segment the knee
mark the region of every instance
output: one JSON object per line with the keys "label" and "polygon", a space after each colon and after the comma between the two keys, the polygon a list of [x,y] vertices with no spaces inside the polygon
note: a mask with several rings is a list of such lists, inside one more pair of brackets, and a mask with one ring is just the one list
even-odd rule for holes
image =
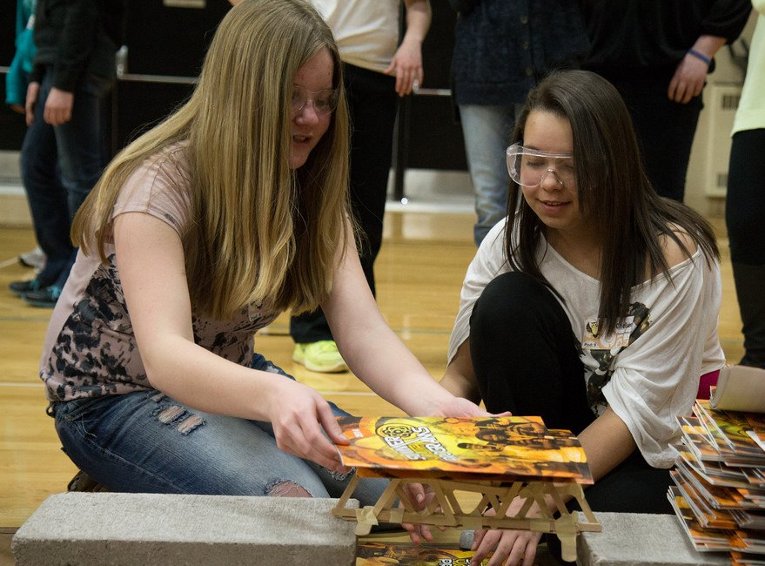
{"label": "knee", "polygon": [[46,186],[56,181],[55,172],[55,164],[51,162],[47,162],[41,158],[22,153],[20,160],[20,171],[23,182],[27,191],[33,191],[41,185]]}
{"label": "knee", "polygon": [[527,274],[519,272],[508,272],[497,277],[488,284],[477,301],[470,320],[471,333],[486,331],[493,334],[503,329],[514,328],[521,328],[533,320],[537,320],[547,305],[556,300],[544,284]]}

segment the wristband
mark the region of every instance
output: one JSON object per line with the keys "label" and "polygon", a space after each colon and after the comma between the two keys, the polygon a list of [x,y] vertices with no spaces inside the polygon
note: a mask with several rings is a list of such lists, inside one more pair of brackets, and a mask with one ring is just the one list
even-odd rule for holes
{"label": "wristband", "polygon": [[686,53],[704,62],[708,67],[711,63],[711,58],[700,52],[692,48],[687,51]]}

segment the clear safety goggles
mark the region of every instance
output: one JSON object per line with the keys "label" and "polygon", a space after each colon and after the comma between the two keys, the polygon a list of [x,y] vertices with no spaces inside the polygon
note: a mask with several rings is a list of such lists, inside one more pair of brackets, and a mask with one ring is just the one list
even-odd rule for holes
{"label": "clear safety goggles", "polygon": [[551,153],[523,147],[519,142],[507,148],[506,153],[507,167],[511,179],[522,187],[537,187],[544,181],[548,174],[553,174],[558,183],[565,186],[574,187],[576,179],[573,154],[569,153]]}
{"label": "clear safety goggles", "polygon": [[337,107],[339,95],[337,89],[326,89],[318,91],[310,91],[300,86],[294,84],[291,102],[293,115],[299,114],[306,106],[310,101],[316,113],[322,115],[326,115],[335,111]]}

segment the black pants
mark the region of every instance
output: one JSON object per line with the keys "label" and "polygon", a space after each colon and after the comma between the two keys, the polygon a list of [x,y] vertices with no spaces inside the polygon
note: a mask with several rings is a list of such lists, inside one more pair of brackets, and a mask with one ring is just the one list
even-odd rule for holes
{"label": "black pants", "polygon": [[609,73],[593,69],[601,74],[613,84],[620,93],[631,115],[643,158],[645,169],[654,188],[660,195],[682,202],[684,197],[687,170],[691,151],[700,113],[703,108],[702,95],[695,97],[685,105],[672,101],[666,96],[672,75],[669,71],[656,72],[654,76],[645,77],[645,73],[636,73],[634,77],[624,76],[609,76]]}
{"label": "black pants", "polygon": [[765,147],[765,128],[736,132],[733,137],[729,166],[729,175],[726,202],[726,223],[730,242],[731,262],[752,265],[765,265],[765,163],[762,158]]}
{"label": "black pants", "polygon": [[762,291],[765,284],[765,195],[765,167],[761,158],[765,145],[765,128],[737,132],[733,137],[729,165],[728,191],[726,205],[726,218],[734,280],[744,336],[744,355],[739,364],[765,368],[765,296]]}
{"label": "black pants", "polygon": [[[392,160],[393,132],[397,108],[394,77],[350,65],[344,64],[343,71],[351,122],[350,194],[353,213],[362,231],[362,239],[359,252],[361,264],[371,291],[375,293],[373,265],[381,247],[388,178]],[[296,343],[314,342],[333,338],[323,312],[319,310],[291,318],[290,333]]]}
{"label": "black pants", "polygon": [[[470,322],[470,351],[482,399],[490,412],[512,411],[516,415],[541,415],[548,428],[564,428],[578,434],[596,418],[587,404],[583,366],[577,351],[575,335],[565,312],[550,290],[527,274],[512,272],[498,276],[486,287],[474,308]],[[668,470],[652,468],[636,449],[631,456],[585,491],[585,496],[593,511],[616,512],[673,513],[666,495],[671,481]]]}

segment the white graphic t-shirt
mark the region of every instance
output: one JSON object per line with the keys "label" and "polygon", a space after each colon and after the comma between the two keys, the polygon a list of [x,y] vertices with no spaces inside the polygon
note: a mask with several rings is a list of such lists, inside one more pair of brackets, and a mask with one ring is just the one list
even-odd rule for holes
{"label": "white graphic t-shirt", "polygon": [[[719,266],[716,261],[709,261],[699,248],[692,257],[670,269],[671,281],[665,273],[632,288],[629,316],[619,322],[616,332],[606,336],[602,335],[597,311],[600,299],[600,282],[571,265],[543,240],[538,251],[541,272],[565,300],[562,304],[581,347],[580,356],[585,367],[584,377],[591,406],[596,416],[609,406],[626,424],[646,461],[653,466],[667,468],[674,463],[675,453],[670,446],[681,438],[676,416],[690,414],[701,375],[719,369],[725,362],[717,331],[721,294]],[[461,293],[461,303],[450,341],[448,358],[450,363],[458,348],[470,336],[469,320],[474,304],[487,284],[500,274],[510,270],[504,251],[505,218],[490,231],[467,270]]]}

